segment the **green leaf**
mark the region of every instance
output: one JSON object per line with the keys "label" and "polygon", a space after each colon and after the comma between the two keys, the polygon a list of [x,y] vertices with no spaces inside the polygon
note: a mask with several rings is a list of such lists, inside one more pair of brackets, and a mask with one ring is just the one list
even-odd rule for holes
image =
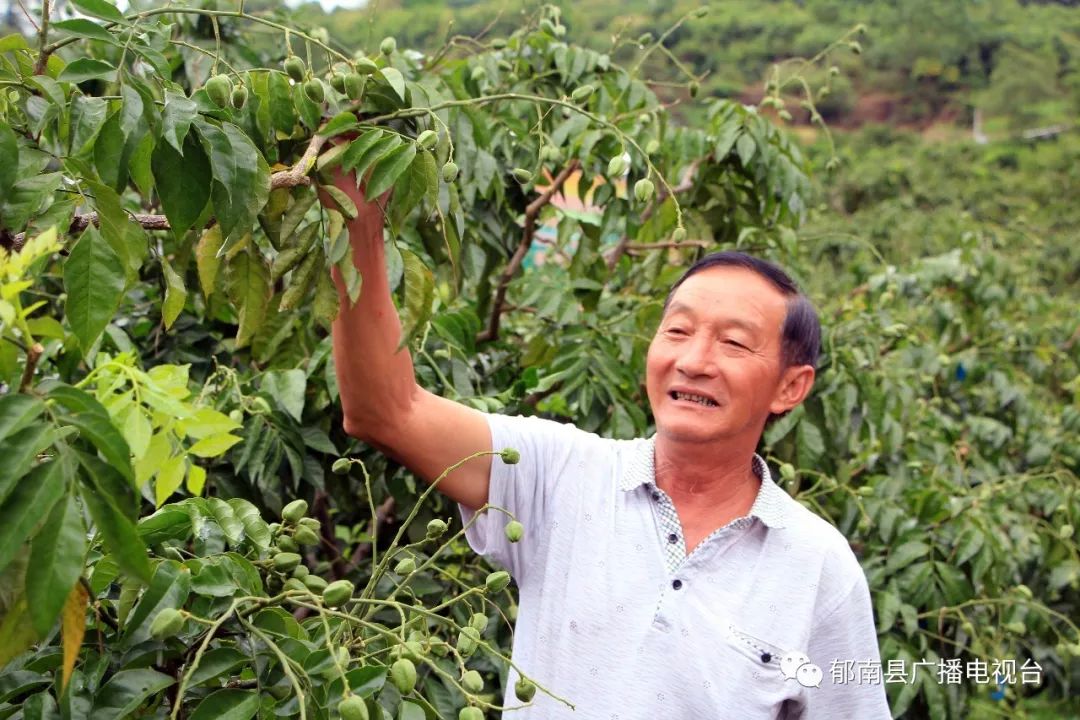
{"label": "green leaf", "polygon": [[211,192],[215,215],[222,229],[222,234],[228,248],[231,241],[249,232],[258,214],[268,199],[270,174],[263,156],[243,131],[232,123],[223,123],[220,128],[202,119],[196,119],[195,126],[203,140],[204,147],[209,157],[214,179]]}
{"label": "green leaf", "polygon": [[33,630],[33,624],[30,618],[25,595],[19,595],[13,603],[0,618],[0,667],[4,666],[13,658],[21,654],[36,642],[37,638]]}
{"label": "green leaf", "polygon": [[886,572],[893,573],[904,568],[917,559],[926,556],[931,549],[929,545],[921,541],[909,541],[890,551],[888,557],[886,564]]}
{"label": "green leaf", "polygon": [[304,406],[306,385],[306,376],[303,370],[295,368],[287,370],[277,370],[265,372],[261,379],[261,389],[273,396],[284,409],[295,419],[300,422]]}
{"label": "green leaf", "polygon": [[101,235],[110,245],[121,261],[126,281],[133,284],[138,278],[138,274],[144,260],[149,253],[147,237],[139,224],[134,222],[122,203],[120,196],[111,188],[101,183],[88,179],[84,183],[92,190],[99,217]]}
{"label": "green leaf", "polygon": [[210,163],[200,144],[189,135],[183,144],[183,153],[178,153],[170,143],[159,144],[154,150],[152,157],[152,167],[162,207],[175,236],[180,237],[200,219],[211,197],[212,173]]}
{"label": "green leaf", "polygon": [[19,164],[19,150],[16,137],[10,126],[5,123],[0,123],[0,197],[6,197],[9,191],[16,181]]}
{"label": "green leaf", "polygon": [[124,22],[124,16],[115,5],[105,0],[71,0],[71,4],[80,10],[84,14],[115,22]]}
{"label": "green leaf", "polygon": [[209,298],[213,293],[216,286],[216,279],[221,260],[219,253],[223,245],[220,226],[215,224],[204,231],[195,249],[197,267],[200,284],[204,297]]}
{"label": "green leaf", "polygon": [[419,705],[410,701],[403,701],[400,707],[398,716],[399,720],[426,720],[426,716],[423,708]]}
{"label": "green leaf", "polygon": [[3,471],[0,475],[0,503],[4,502],[20,483],[18,481],[31,470],[38,455],[51,445],[56,439],[56,432],[49,424],[37,423],[21,430],[0,442],[0,458],[3,458]]}
{"label": "green leaf", "polygon": [[192,122],[197,116],[197,104],[186,96],[167,90],[165,94],[165,102],[162,114],[162,135],[168,144],[178,153],[183,155],[187,146],[185,142]]}
{"label": "green leaf", "polygon": [[351,112],[340,112],[323,125],[318,132],[320,136],[329,138],[341,133],[352,129],[356,127],[358,123],[355,115]]}
{"label": "green leaf", "polygon": [[166,608],[181,608],[186,601],[190,592],[191,574],[188,568],[173,560],[164,560],[159,563],[148,586],[124,624],[124,645],[129,648],[150,638],[150,624],[160,611]]}
{"label": "green leaf", "polygon": [[404,264],[405,302],[401,313],[402,331],[398,351],[406,346],[409,341],[425,324],[430,314],[434,293],[434,284],[432,274],[419,257],[410,251],[402,250],[402,256]]}
{"label": "green leaf", "polygon": [[390,67],[384,67],[379,72],[395,92],[402,101],[406,100],[405,82],[401,72],[394,68]]}
{"label": "green leaf", "polygon": [[280,72],[271,72],[268,77],[269,110],[271,122],[275,130],[285,133],[291,134],[296,123],[297,118],[293,103],[291,86],[286,75]]}
{"label": "green leaf", "polygon": [[400,227],[410,212],[426,197],[432,207],[437,202],[438,184],[438,172],[434,156],[427,152],[421,152],[414,160],[396,182],[392,196],[390,211],[390,223],[392,227]]}
{"label": "green leaf", "polygon": [[365,188],[365,197],[376,198],[391,187],[394,183],[411,164],[416,154],[416,143],[407,143],[390,152],[377,163],[373,170]]}
{"label": "green leaf", "polygon": [[[396,148],[400,146],[402,142],[396,134],[380,138],[380,139],[355,158],[355,165],[345,169],[354,169],[357,181],[361,182],[364,175],[368,168]],[[374,197],[369,195],[365,192],[366,197]]]}
{"label": "green leaf", "polygon": [[81,495],[97,529],[101,534],[107,547],[125,572],[144,583],[150,581],[151,571],[145,548],[132,519],[120,510],[114,499],[108,495],[109,481],[105,476],[110,469],[95,458],[80,453],[80,458],[88,480]]}
{"label": "green leaf", "polygon": [[115,720],[128,717],[151,696],[172,685],[176,682],[172,676],[150,669],[142,668],[119,671],[103,685],[94,697],[94,705],[89,720]]}
{"label": "green leaf", "polygon": [[116,81],[116,67],[105,61],[85,57],[76,59],[67,65],[59,75],[58,80],[62,82],[79,83],[89,80],[99,79],[108,82]]}
{"label": "green leaf", "polygon": [[231,505],[222,499],[215,497],[206,499],[207,504],[212,516],[224,532],[230,543],[235,546],[242,542],[244,538],[244,525],[237,517]]}
{"label": "green leaf", "polygon": [[67,294],[65,315],[84,353],[88,351],[114,315],[124,294],[125,276],[120,260],[110,244],[102,238],[96,227],[89,225],[72,250],[63,268],[65,289]]}
{"label": "green leaf", "polygon": [[[0,397],[0,442],[10,435],[23,429],[40,416],[46,407],[42,401],[31,395],[20,393],[11,393]],[[1,454],[5,459],[11,457],[6,453]]]}
{"label": "green leaf", "polygon": [[219,647],[210,650],[203,656],[198,666],[191,675],[190,686],[195,687],[225,674],[236,668],[249,663],[250,656],[231,647]]}
{"label": "green leaf", "polygon": [[360,158],[373,146],[384,137],[383,131],[377,128],[366,131],[350,143],[347,149],[341,159],[341,164],[344,170],[350,170],[355,169]]}
{"label": "green leaf", "polygon": [[105,99],[94,97],[87,97],[76,95],[71,105],[70,136],[70,148],[69,155],[74,156],[80,155],[95,141],[106,121],[108,113],[108,104]]}
{"label": "green leaf", "polygon": [[48,393],[49,398],[58,402],[72,412],[61,415],[61,421],[75,427],[80,431],[80,435],[90,441],[104,456],[114,471],[118,472],[134,486],[134,473],[131,466],[130,450],[124,437],[116,427],[104,407],[88,393],[70,386],[60,384],[51,388]]}
{"label": "green leaf", "polygon": [[0,525],[0,570],[6,568],[24,542],[29,539],[36,526],[45,518],[65,491],[65,480],[71,474],[65,471],[65,462],[59,459],[39,466],[22,482],[18,483],[9,497],[0,507],[0,516],[5,520]]}
{"label": "green leaf", "polygon": [[55,504],[44,526],[31,543],[30,567],[34,569],[27,574],[26,587],[30,611],[35,630],[39,636],[45,636],[57,620],[71,589],[81,574],[86,550],[86,533],[81,510],[74,493],[69,493]]}
{"label": "green leaf", "polygon": [[247,347],[265,319],[271,292],[269,270],[260,254],[253,254],[249,248],[235,255],[229,262],[226,269],[227,277],[227,291],[230,298],[239,311],[239,325],[236,338],[236,349]]}
{"label": "green leaf", "polygon": [[235,689],[223,689],[215,692],[203,699],[190,716],[190,720],[250,720],[258,711],[260,704],[259,692]]}
{"label": "green leaf", "polygon": [[65,32],[75,36],[93,40],[98,40],[117,45],[116,37],[102,26],[88,19],[82,18],[75,18],[67,20],[54,21],[50,22],[50,29]]}
{"label": "green leaf", "polygon": [[166,291],[162,309],[162,317],[165,328],[169,329],[183,309],[186,301],[187,293],[183,280],[163,255],[161,259],[162,268],[166,283]]}
{"label": "green leaf", "polygon": [[245,535],[252,544],[261,549],[268,548],[271,542],[271,535],[268,524],[263,520],[257,508],[250,502],[241,498],[230,498],[228,502],[234,513],[243,526]]}

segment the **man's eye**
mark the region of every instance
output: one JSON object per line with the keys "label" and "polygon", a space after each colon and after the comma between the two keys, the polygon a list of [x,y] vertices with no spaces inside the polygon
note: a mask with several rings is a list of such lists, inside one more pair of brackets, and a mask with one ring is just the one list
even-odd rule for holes
{"label": "man's eye", "polygon": [[686,333],[684,329],[675,327],[673,328],[668,328],[667,332],[671,334],[681,334],[685,335]]}
{"label": "man's eye", "polygon": [[728,339],[723,342],[728,345],[736,348],[745,350],[747,346],[745,346],[740,343],[732,339]]}

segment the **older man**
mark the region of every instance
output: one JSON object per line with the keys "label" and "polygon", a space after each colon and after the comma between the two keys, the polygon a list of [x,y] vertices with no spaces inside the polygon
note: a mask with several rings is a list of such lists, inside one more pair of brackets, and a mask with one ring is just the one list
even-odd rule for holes
{"label": "older man", "polygon": [[[603,720],[805,718],[875,720],[890,717],[883,687],[833,675],[832,664],[879,660],[869,592],[862,570],[841,533],[780,490],[755,450],[768,419],[797,407],[812,388],[820,327],[812,306],[780,268],[740,253],[712,254],[689,269],[672,290],[648,354],[646,384],[657,430],[652,438],[618,442],[544,419],[484,414],[419,388],[408,351],[394,352],[401,334],[385,271],[381,216],[347,181],[340,184],[362,208],[349,228],[355,263],[364,280],[358,305],[348,310],[341,278],[335,273],[344,308],[334,326],[334,352],[347,432],[391,455],[429,482],[461,458],[479,451],[511,447],[520,450],[521,462],[510,466],[485,455],[448,475],[438,488],[459,504],[466,522],[485,502],[506,508],[526,525],[526,540],[513,545],[504,536],[505,515],[487,512],[466,533],[472,548],[510,570],[520,590],[520,608],[513,649],[514,662],[560,698],[539,694],[532,707],[513,713],[522,720],[564,718]],[[505,705],[520,705],[508,689]]]}

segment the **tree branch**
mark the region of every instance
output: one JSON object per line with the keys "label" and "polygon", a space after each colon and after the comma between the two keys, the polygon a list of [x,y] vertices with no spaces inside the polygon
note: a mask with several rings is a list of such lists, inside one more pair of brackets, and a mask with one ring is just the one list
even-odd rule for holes
{"label": "tree branch", "polygon": [[711,244],[702,240],[687,240],[682,242],[667,242],[636,244],[631,244],[626,246],[625,251],[628,254],[635,254],[658,249],[694,247],[707,248]]}
{"label": "tree branch", "polygon": [[[325,137],[315,134],[300,159],[288,169],[272,173],[270,180],[270,189],[312,184],[308,174],[315,163],[318,154],[326,141]],[[145,229],[152,230],[170,230],[171,226],[166,216],[149,214],[131,214],[131,219]],[[79,233],[91,224],[100,225],[97,211],[74,216],[66,234]],[[11,246],[11,252],[20,252],[26,241],[25,233],[14,234]]]}
{"label": "tree branch", "polygon": [[574,159],[568,164],[554,177],[550,186],[526,207],[525,220],[521,240],[510,261],[500,276],[487,328],[479,333],[476,338],[479,343],[497,339],[508,286],[519,268],[531,244],[535,233],[536,219],[542,209],[548,205],[552,198],[561,188],[567,179],[579,166],[578,160]]}
{"label": "tree branch", "polygon": [[39,359],[44,351],[44,347],[39,343],[34,342],[27,351],[26,361],[20,384],[19,393],[27,393],[32,382],[35,370]]}
{"label": "tree branch", "polygon": [[51,53],[47,49],[47,44],[50,14],[50,8],[51,0],[43,0],[42,4],[41,19],[41,23],[38,34],[38,43],[39,53],[34,68],[34,75],[38,75],[43,74],[46,68],[49,57]]}
{"label": "tree branch", "polygon": [[[695,176],[702,162],[700,158],[691,163],[684,173],[679,184],[671,188],[671,193],[662,191],[657,197],[641,214],[641,219],[643,223],[649,219],[655,211],[670,195],[685,192],[695,187],[694,180]],[[626,252],[630,244],[630,238],[628,235],[621,238],[617,244],[605,254],[609,271],[614,269],[619,260]]]}

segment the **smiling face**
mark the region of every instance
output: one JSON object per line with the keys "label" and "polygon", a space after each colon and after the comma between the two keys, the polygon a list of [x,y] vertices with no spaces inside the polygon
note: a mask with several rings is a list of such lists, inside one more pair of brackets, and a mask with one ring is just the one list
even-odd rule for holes
{"label": "smiling face", "polygon": [[703,270],[687,278],[677,289],[653,339],[647,357],[646,386],[658,433],[673,441],[697,443],[724,442],[755,447],[769,414],[786,412],[797,405],[809,391],[815,371],[809,366],[784,367],[781,351],[782,329],[787,312],[787,298],[771,282],[754,272],[739,267],[719,266]]}

